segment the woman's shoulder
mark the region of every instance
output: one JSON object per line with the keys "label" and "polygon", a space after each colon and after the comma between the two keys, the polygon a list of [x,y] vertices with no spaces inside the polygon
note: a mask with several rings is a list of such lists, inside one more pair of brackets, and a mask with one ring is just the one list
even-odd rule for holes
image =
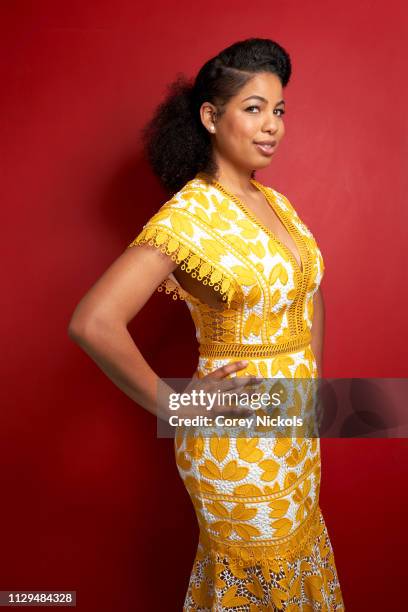
{"label": "woman's shoulder", "polygon": [[164,239],[164,232],[171,233],[173,238],[187,237],[191,240],[195,240],[199,232],[210,231],[214,221],[213,213],[217,210],[218,202],[211,192],[211,186],[198,176],[188,181],[153,213],[143,226],[143,230],[137,239],[148,238],[160,232],[160,239]]}
{"label": "woman's shoulder", "polygon": [[179,213],[188,218],[193,222],[197,220],[200,224],[211,222],[212,215],[219,212],[222,207],[224,199],[210,183],[198,175],[188,181],[162,205],[156,214],[164,214]]}
{"label": "woman's shoulder", "polygon": [[153,212],[145,225],[150,225],[159,223],[166,218],[171,217],[177,220],[177,213],[186,214],[193,212],[195,201],[203,199],[204,190],[204,185],[195,184],[194,179],[187,182],[175,193],[166,200],[161,202],[155,212]]}
{"label": "woman's shoulder", "polygon": [[263,185],[267,192],[273,197],[275,202],[279,205],[281,209],[289,213],[295,217],[298,217],[297,211],[291,202],[288,196],[283,193],[279,191],[275,188],[267,185]]}
{"label": "woman's shoulder", "polygon": [[184,184],[177,193],[176,192],[170,201],[174,204],[178,203],[186,206],[184,207],[195,206],[193,205],[198,204],[208,209],[210,205],[210,199],[214,192],[210,182],[204,179],[204,178],[199,172],[196,176]]}
{"label": "woman's shoulder", "polygon": [[303,214],[299,215],[297,211],[287,196],[274,188],[268,187],[270,193],[283,212],[283,215],[287,217],[290,221],[294,223],[298,229],[302,234],[311,238],[315,240],[314,236],[306,223],[303,219]]}
{"label": "woman's shoulder", "polygon": [[197,176],[188,181],[176,192],[163,203],[161,205],[159,210],[172,208],[188,210],[193,208],[196,203],[206,206],[208,197],[210,196],[210,185]]}

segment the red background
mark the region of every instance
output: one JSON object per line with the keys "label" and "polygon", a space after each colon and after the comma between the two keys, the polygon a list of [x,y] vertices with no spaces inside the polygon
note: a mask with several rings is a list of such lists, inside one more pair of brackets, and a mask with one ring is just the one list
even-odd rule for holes
{"label": "red background", "polygon": [[[175,467],[172,440],[157,440],[155,419],[121,393],[67,336],[67,324],[78,301],[165,199],[140,151],[140,130],[178,71],[192,76],[209,57],[233,42],[252,36],[275,38],[291,53],[294,74],[284,94],[287,101],[286,135],[275,160],[256,178],[286,194],[319,241],[326,267],[322,288],[326,303],[325,375],[329,377],[406,377],[407,281],[403,243],[407,226],[407,148],[406,13],[402,1],[287,2],[150,2],[142,6],[129,0],[50,1],[1,3],[1,114],[3,237],[2,393],[0,471],[2,481],[0,590],[77,590],[78,609],[86,612],[181,611],[198,537],[193,508]],[[322,440],[322,507],[330,533],[347,611],[402,610],[406,589],[407,440]],[[184,304],[156,293],[130,327],[149,364],[162,376],[188,376],[196,366],[197,352],[193,325]]]}

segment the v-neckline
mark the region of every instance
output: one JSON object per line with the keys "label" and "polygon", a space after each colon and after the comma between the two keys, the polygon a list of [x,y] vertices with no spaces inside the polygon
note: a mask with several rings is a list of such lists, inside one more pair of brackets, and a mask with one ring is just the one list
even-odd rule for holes
{"label": "v-neckline", "polygon": [[274,204],[274,200],[261,183],[251,178],[250,181],[264,196],[268,205],[272,208],[280,222],[286,230],[288,234],[292,239],[297,248],[300,261],[300,266],[297,260],[291,249],[277,237],[275,233],[260,220],[255,214],[242,200],[230,192],[218,181],[211,179],[211,184],[221,191],[225,195],[236,203],[246,215],[256,225],[275,241],[287,254],[296,271],[303,277],[306,267],[306,263],[303,255],[303,244],[292,223],[286,214],[281,210],[278,211]]}

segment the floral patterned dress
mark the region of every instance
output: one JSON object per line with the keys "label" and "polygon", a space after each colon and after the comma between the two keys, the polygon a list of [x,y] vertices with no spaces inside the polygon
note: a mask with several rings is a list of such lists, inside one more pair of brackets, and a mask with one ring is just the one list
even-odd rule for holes
{"label": "floral patterned dress", "polygon": [[[174,442],[176,465],[193,503],[200,529],[198,546],[182,612],[227,611],[255,612],[267,610],[302,611],[345,611],[331,544],[319,503],[321,472],[320,437],[236,437],[192,435],[179,427]],[[152,216],[129,246],[148,243],[168,255],[192,276],[220,293],[222,308],[215,308],[204,303],[183,289],[172,274],[157,288],[185,301],[195,325],[200,355],[195,374],[200,377],[227,363],[243,359],[250,361],[247,368],[231,375],[244,376],[254,375],[269,379],[312,379],[318,377],[316,362],[311,346],[311,329],[313,317],[313,297],[321,282],[324,270],[322,255],[312,234],[283,194],[252,179],[252,184],[261,191],[298,248],[301,260],[301,267],[293,254],[238,198],[231,194],[218,182],[199,172]]]}

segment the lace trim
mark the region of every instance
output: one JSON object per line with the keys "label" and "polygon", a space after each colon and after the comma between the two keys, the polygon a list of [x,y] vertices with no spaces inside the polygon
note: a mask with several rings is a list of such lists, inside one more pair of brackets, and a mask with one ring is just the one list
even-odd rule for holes
{"label": "lace trim", "polygon": [[[219,265],[215,266],[205,258],[199,255],[188,246],[175,237],[166,229],[160,226],[150,226],[143,229],[137,237],[129,244],[127,248],[146,243],[157,248],[179,264],[183,262],[180,267],[193,277],[201,281],[204,285],[208,285],[220,293],[228,308],[230,308],[236,294],[240,292],[241,290],[236,280],[227,273],[221,270]],[[164,288],[167,295],[173,292],[172,299],[186,300],[190,294],[170,279],[164,279],[156,289],[161,292]]]}
{"label": "lace trim", "polygon": [[213,558],[216,562],[217,553],[222,556],[226,556],[231,561],[241,566],[250,565],[257,563],[264,565],[271,563],[276,563],[277,558],[284,559],[293,560],[299,557],[303,549],[313,542],[324,530],[324,525],[320,519],[321,511],[318,502],[307,518],[294,532],[287,536],[276,540],[252,541],[249,543],[242,540],[237,541],[236,544],[215,538],[204,531],[200,531],[199,542]]}
{"label": "lace trim", "polygon": [[268,357],[275,354],[290,352],[303,348],[310,344],[312,338],[311,333],[308,329],[294,338],[284,342],[278,342],[275,344],[254,344],[232,343],[201,343],[199,346],[200,357],[209,358],[250,357],[257,358],[261,358]]}
{"label": "lace trim", "polygon": [[[297,286],[299,287],[298,294],[288,313],[289,319],[293,327],[297,332],[301,332],[303,328],[303,318],[302,314],[305,303],[305,297],[312,269],[312,262],[309,249],[306,240],[293,222],[291,215],[280,207],[275,207],[273,192],[269,191],[266,187],[257,181],[254,181],[271,205],[276,214],[281,221],[296,245],[299,252],[302,264],[302,270],[298,263],[291,250],[286,245],[281,242],[270,232],[272,237],[285,248],[294,263],[297,274]],[[292,212],[296,214],[292,206],[285,196],[283,196],[284,200],[290,205]]]}

